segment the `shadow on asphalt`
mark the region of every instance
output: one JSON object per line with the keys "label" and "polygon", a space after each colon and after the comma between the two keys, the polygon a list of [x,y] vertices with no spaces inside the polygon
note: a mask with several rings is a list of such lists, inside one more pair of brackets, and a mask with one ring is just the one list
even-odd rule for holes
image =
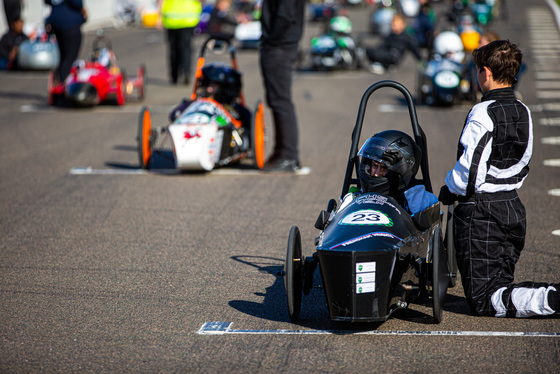
{"label": "shadow on asphalt", "polygon": [[[231,307],[245,314],[268,320],[282,322],[291,322],[289,318],[283,276],[284,259],[260,256],[232,256],[230,259],[255,268],[259,271],[267,273],[275,278],[274,282],[262,293],[255,290],[255,295],[264,297],[262,303],[243,300],[232,300],[228,302]],[[315,271],[314,286],[309,295],[303,295],[300,317],[296,324],[310,329],[323,330],[337,330],[340,334],[377,330],[384,322],[364,323],[345,323],[331,321],[329,315],[325,297],[321,286],[320,271]],[[422,324],[435,324],[433,316],[410,308],[405,308],[394,313],[391,318]],[[453,313],[470,315],[465,299],[466,298],[448,294],[445,301],[444,310]],[[428,302],[422,305],[430,306]]]}
{"label": "shadow on asphalt", "polygon": [[45,91],[45,95],[35,94],[23,92],[7,91],[0,91],[0,98],[7,99],[12,99],[30,101],[35,101],[41,104],[47,103],[47,96]]}

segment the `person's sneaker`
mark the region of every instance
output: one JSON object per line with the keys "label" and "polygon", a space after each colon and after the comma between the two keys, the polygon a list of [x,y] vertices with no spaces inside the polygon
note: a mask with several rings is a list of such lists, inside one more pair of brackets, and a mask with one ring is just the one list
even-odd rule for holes
{"label": "person's sneaker", "polygon": [[378,63],[372,63],[370,67],[370,71],[375,74],[383,74],[385,71],[385,69],[382,64]]}
{"label": "person's sneaker", "polygon": [[263,167],[263,171],[280,172],[296,172],[301,169],[298,160],[289,159],[275,158],[268,161]]}

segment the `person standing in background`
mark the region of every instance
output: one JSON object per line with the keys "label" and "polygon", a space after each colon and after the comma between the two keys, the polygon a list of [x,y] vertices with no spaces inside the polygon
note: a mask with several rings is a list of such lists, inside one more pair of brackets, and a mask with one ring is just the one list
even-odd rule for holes
{"label": "person standing in background", "polygon": [[167,36],[169,47],[170,79],[173,84],[177,84],[179,77],[179,73],[183,73],[183,82],[187,85],[190,81],[192,40],[195,28],[199,22],[202,11],[202,3],[198,0],[158,0],[158,8],[161,15],[161,23],[158,22],[158,27],[163,26],[167,31]]}
{"label": "person standing in background", "polygon": [[66,79],[70,72],[73,63],[78,57],[81,45],[82,38],[81,25],[87,21],[87,13],[82,0],[44,0],[44,3],[51,6],[51,12],[46,21],[46,29],[48,33],[53,33],[56,37],[60,54],[60,62],[56,72],[56,80],[61,83]]}
{"label": "person standing in background", "polygon": [[10,27],[14,21],[21,19],[21,15],[23,4],[23,0],[3,0],[4,9],[6,18],[7,25]]}
{"label": "person standing in background", "polygon": [[262,4],[262,12],[261,19],[262,31],[260,53],[260,65],[266,93],[266,102],[272,110],[275,130],[275,143],[273,153],[264,165],[264,170],[271,171],[282,171],[295,172],[301,168],[298,151],[298,124],[294,106],[291,95],[293,66],[297,58],[298,45],[303,33],[305,0],[264,0]]}

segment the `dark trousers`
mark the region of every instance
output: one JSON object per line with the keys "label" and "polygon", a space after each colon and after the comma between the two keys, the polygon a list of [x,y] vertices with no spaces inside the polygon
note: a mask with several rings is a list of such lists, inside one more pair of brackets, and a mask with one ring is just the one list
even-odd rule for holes
{"label": "dark trousers", "polygon": [[525,243],[526,223],[526,213],[525,208],[515,191],[489,194],[477,194],[467,202],[458,203],[454,211],[454,229],[458,268],[460,272],[466,298],[472,313],[476,315],[494,315],[495,311],[491,302],[491,296],[498,288],[513,286],[515,267]]}
{"label": "dark trousers", "polygon": [[271,108],[273,116],[275,131],[275,144],[273,154],[274,157],[299,160],[298,147],[298,124],[294,105],[292,101],[291,94],[293,67],[297,57],[297,46],[289,47],[278,47],[263,45],[260,51],[260,65],[266,93],[266,99],[267,105]]}
{"label": "dark trousers", "polygon": [[77,26],[66,30],[59,30],[55,29],[54,33],[57,39],[58,46],[60,53],[60,62],[57,71],[60,82],[62,82],[66,79],[70,72],[72,65],[77,58],[79,54],[82,38],[81,26]]}
{"label": "dark trousers", "polygon": [[21,0],[3,0],[4,9],[7,23],[7,27],[11,28],[11,23],[21,17]]}
{"label": "dark trousers", "polygon": [[386,68],[393,65],[398,65],[400,61],[401,57],[396,50],[387,49],[380,47],[375,48],[366,48],[366,54],[368,58],[372,63],[377,63],[375,62],[382,64]]}
{"label": "dark trousers", "polygon": [[194,32],[194,28],[182,28],[180,29],[167,29],[167,34],[169,46],[169,59],[170,77],[173,83],[177,82],[180,72],[187,80],[190,78],[191,60],[191,45]]}

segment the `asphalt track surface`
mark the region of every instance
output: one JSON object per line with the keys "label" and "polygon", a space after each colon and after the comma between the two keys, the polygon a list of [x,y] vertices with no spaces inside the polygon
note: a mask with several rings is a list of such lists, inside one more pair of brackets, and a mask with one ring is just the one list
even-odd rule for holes
{"label": "asphalt track surface", "polygon": [[[108,31],[121,66],[132,76],[139,63],[146,63],[149,77],[146,102],[131,101],[123,108],[107,105],[85,110],[46,107],[46,73],[0,73],[0,373],[45,372],[415,372],[523,372],[554,373],[560,371],[560,324],[558,318],[521,320],[471,317],[460,285],[449,290],[442,324],[433,324],[430,305],[412,305],[382,324],[343,325],[330,322],[322,290],[316,288],[303,300],[301,321],[294,325],[288,318],[282,276],[288,232],[293,224],[301,229],[305,256],[313,253],[314,221],[329,199],[339,197],[360,97],[369,85],[383,79],[394,79],[415,91],[416,64],[409,56],[397,70],[374,76],[367,71],[332,73],[296,73],[293,93],[301,129],[301,161],[312,170],[308,175],[270,175],[237,169],[231,172],[202,174],[139,173],[135,136],[141,105],[152,107],[155,121],[164,124],[168,110],[190,91],[191,86],[169,86],[165,62],[166,47],[162,31],[141,29]],[[545,1],[507,0],[508,20],[496,20],[492,27],[522,47],[528,67],[518,89],[534,112],[535,146],[531,172],[520,193],[527,208],[528,226],[526,245],[516,271],[516,281],[560,281],[559,237],[552,233],[560,229],[559,112],[559,33]],[[457,142],[469,104],[445,108],[418,107],[418,118],[428,138],[432,185],[438,191],[446,172],[453,166]],[[399,94],[387,88],[371,96],[363,134],[394,128],[409,131],[411,125]],[[238,52],[247,101],[251,104],[264,97],[256,50]],[[351,10],[356,30],[367,31],[367,12]],[[87,33],[81,55],[88,54],[93,35]],[[317,24],[306,27],[306,38],[319,33]],[[272,139],[272,127],[268,112],[268,135]]]}

